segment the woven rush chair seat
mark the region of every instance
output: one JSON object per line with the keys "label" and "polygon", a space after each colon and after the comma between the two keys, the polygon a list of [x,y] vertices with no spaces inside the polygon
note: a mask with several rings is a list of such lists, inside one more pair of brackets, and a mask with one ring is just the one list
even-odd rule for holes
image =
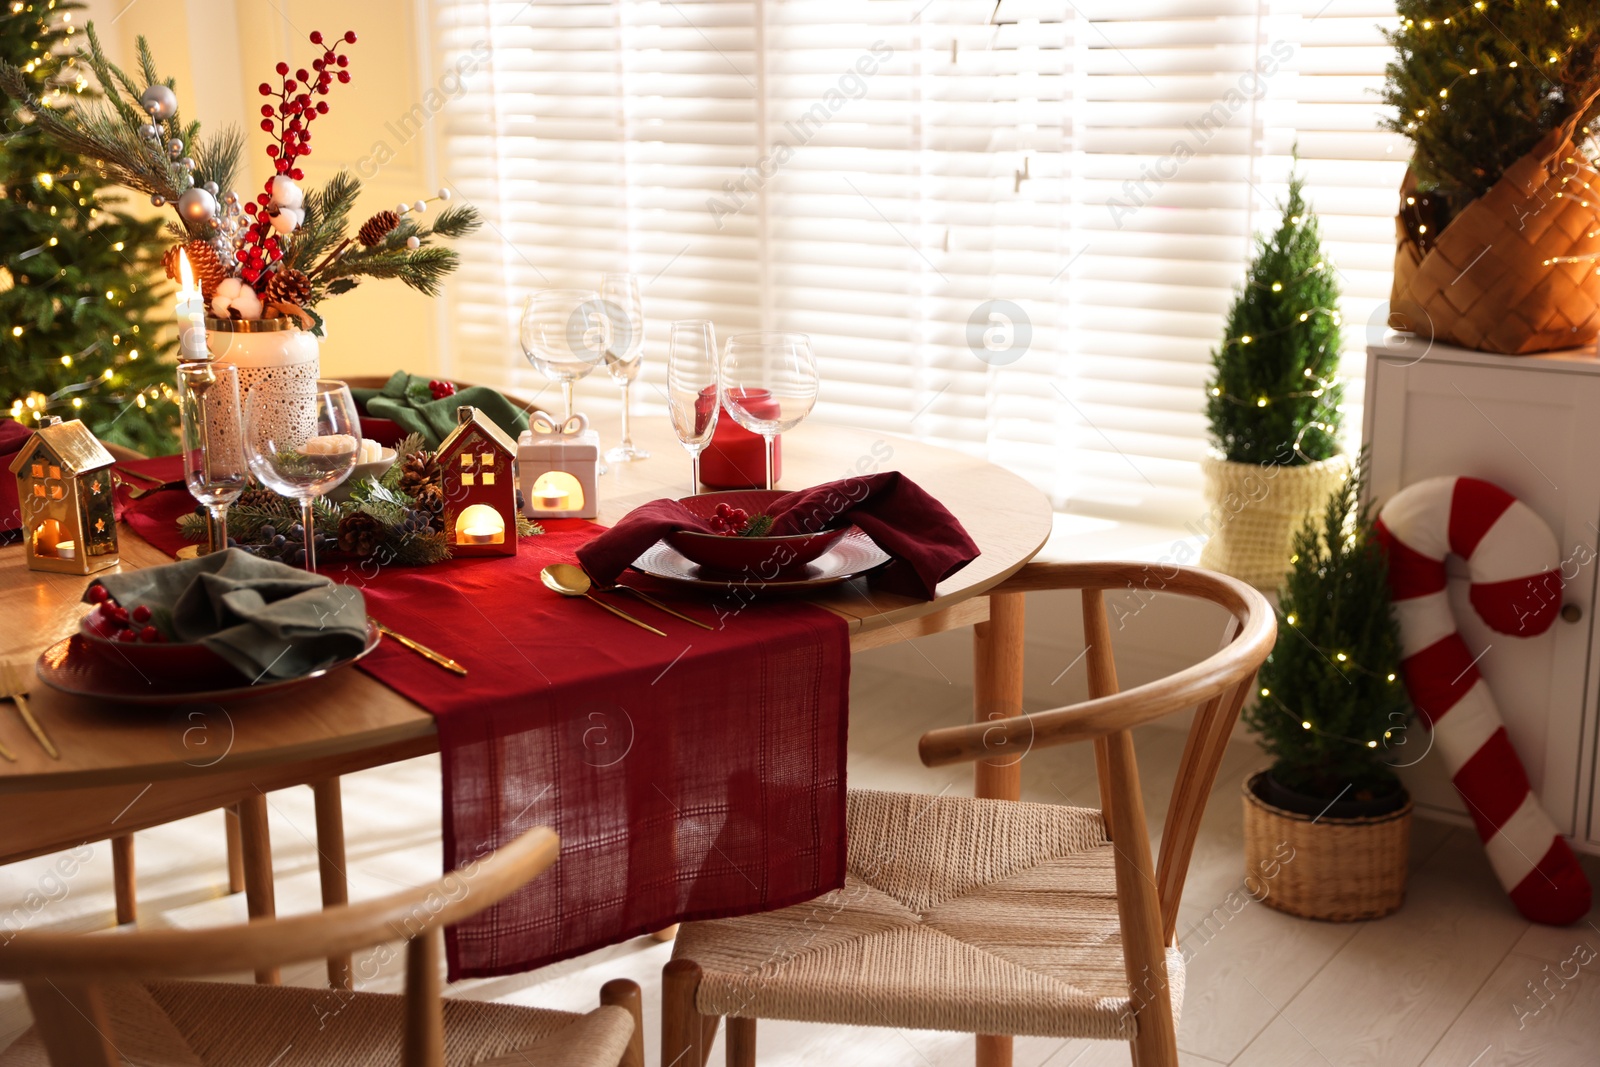
{"label": "woven rush chair seat", "polygon": [[[1127,1040],[1133,1037],[1132,999],[1125,971],[1115,894],[1114,854],[1098,810],[948,796],[851,791],[847,816],[849,836],[846,886],[813,901],[767,914],[683,926],[673,955],[694,960],[703,969],[695,1003],[702,1014],[988,1033]],[[1183,955],[1175,947],[1166,954],[1175,1010],[1183,995]]]}
{"label": "woven rush chair seat", "polygon": [[[390,1067],[401,1060],[403,997],[294,987],[257,987],[230,983],[157,981],[148,983],[121,982],[105,989],[115,1048],[129,1064],[154,1067]],[[621,1007],[603,1006],[585,1015],[526,1007],[447,998],[443,1000],[445,1064],[451,1067],[610,1067],[618,1063],[633,1031],[632,1017]],[[51,1067],[41,1037],[32,1028],[0,1055],[0,1067]]]}

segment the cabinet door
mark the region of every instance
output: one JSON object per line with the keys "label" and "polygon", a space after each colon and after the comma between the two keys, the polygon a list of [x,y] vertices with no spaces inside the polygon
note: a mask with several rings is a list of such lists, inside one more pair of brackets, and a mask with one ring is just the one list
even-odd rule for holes
{"label": "cabinet door", "polygon": [[[1458,626],[1490,686],[1510,736],[1547,811],[1564,834],[1588,829],[1588,803],[1579,804],[1580,785],[1587,794],[1588,761],[1582,755],[1587,710],[1594,706],[1587,680],[1600,510],[1600,375],[1521,366],[1515,358],[1495,367],[1472,366],[1427,358],[1387,364],[1380,358],[1372,361],[1368,402],[1373,498],[1380,503],[1408,484],[1439,475],[1470,475],[1495,483],[1525,502],[1552,526],[1565,559],[1565,601],[1583,611],[1577,623],[1559,620],[1543,635],[1524,639],[1492,632],[1469,605],[1464,565],[1452,558],[1450,595]],[[1466,814],[1441,761],[1431,753],[1402,774],[1420,806]],[[1425,742],[1425,727],[1413,728],[1411,744]]]}

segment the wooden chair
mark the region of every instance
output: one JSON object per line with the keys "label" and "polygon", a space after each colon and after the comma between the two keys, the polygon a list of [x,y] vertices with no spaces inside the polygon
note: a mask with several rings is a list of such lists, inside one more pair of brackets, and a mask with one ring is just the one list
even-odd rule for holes
{"label": "wooden chair", "polygon": [[[720,1016],[728,1017],[727,1064],[753,1066],[757,1018],[1004,1034],[1130,1041],[1136,1067],[1178,1067],[1175,1021],[1183,990],[1183,960],[1175,936],[1178,906],[1198,827],[1235,719],[1276,636],[1275,616],[1261,594],[1241,582],[1205,571],[1127,563],[1032,564],[993,592],[1004,595],[1039,590],[1082,589],[1090,700],[1053,710],[932,731],[920,739],[920,757],[929,766],[999,758],[1067,742],[1094,740],[1102,810],[1000,800],[852,791],[848,803],[848,862],[845,888],[779,912],[683,925],[663,975],[662,1064],[704,1065]],[[1154,590],[1217,603],[1233,616],[1226,647],[1201,663],[1155,682],[1119,693],[1103,590]],[[1194,706],[1199,709],[1187,737],[1163,831],[1159,865],[1153,862],[1130,730]],[[979,1036],[979,1064],[1010,1064],[1009,1037]]]}
{"label": "wooden chair", "polygon": [[[481,1067],[643,1067],[639,987],[628,980],[609,981],[601,990],[601,1007],[585,1015],[440,997],[442,929],[501,900],[554,862],[559,846],[553,831],[536,827],[486,858],[428,885],[378,899],[304,915],[201,931],[161,930],[94,934],[16,933],[0,952],[0,979],[23,983],[36,1024],[0,1056],[0,1067],[120,1067],[124,1062],[179,1067],[235,1065],[346,1067],[477,1065]],[[404,995],[172,980],[222,972],[261,970],[386,944],[404,939],[407,968]]]}

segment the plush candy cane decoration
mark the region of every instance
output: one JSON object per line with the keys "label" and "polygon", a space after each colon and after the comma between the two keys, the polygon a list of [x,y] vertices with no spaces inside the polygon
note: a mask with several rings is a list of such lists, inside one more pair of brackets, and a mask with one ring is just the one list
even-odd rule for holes
{"label": "plush candy cane decoration", "polygon": [[1523,766],[1510,742],[1493,697],[1455,623],[1447,596],[1445,555],[1453,553],[1466,561],[1471,581],[1470,602],[1483,620],[1498,633],[1527,638],[1547,631],[1560,609],[1562,585],[1558,544],[1548,525],[1531,509],[1492,483],[1468,477],[1440,477],[1416,483],[1398,492],[1382,509],[1375,530],[1389,557],[1389,582],[1402,640],[1404,681],[1414,704],[1432,731],[1434,740],[1475,823],[1496,874],[1520,912],[1531,921],[1555,925],[1572,923],[1590,910],[1590,887],[1572,852],[1532,792]]}

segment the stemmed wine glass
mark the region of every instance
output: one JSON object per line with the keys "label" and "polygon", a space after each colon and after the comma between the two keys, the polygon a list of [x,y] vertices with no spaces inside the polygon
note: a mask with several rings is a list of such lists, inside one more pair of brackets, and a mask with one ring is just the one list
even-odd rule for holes
{"label": "stemmed wine glass", "polygon": [[527,299],[521,319],[520,336],[522,349],[529,362],[546,377],[560,383],[565,407],[564,422],[574,415],[574,392],[576,382],[589,374],[605,357],[610,335],[610,325],[597,291],[577,289],[548,289],[535,292]]}
{"label": "stemmed wine glass", "polygon": [[700,492],[700,454],[712,439],[718,416],[717,388],[718,376],[718,354],[713,323],[705,320],[674,321],[670,326],[667,378],[667,393],[672,424],[677,437],[691,456],[693,478],[692,493]]}
{"label": "stemmed wine glass", "polygon": [[605,458],[619,463],[648,458],[649,452],[633,444],[630,425],[630,387],[640,370],[645,330],[639,281],[636,275],[625,273],[607,273],[602,276],[601,299],[610,324],[609,341],[604,354],[606,370],[613,381],[620,385],[622,394],[621,439],[619,446],[608,451]]}
{"label": "stemmed wine glass", "polygon": [[312,394],[288,391],[263,383],[252,388],[246,401],[244,420],[245,451],[251,471],[262,484],[280,495],[300,500],[306,570],[316,572],[313,501],[346,480],[356,465],[361,433],[356,405],[346,383],[319,379]]}
{"label": "stemmed wine glass", "polygon": [[208,510],[208,553],[225,550],[228,540],[227,509],[245,490],[249,472],[242,447],[237,368],[227,363],[194,362],[178,366],[179,399],[185,480],[191,495]]}
{"label": "stemmed wine glass", "polygon": [[729,337],[722,362],[719,393],[721,403],[738,424],[765,439],[766,489],[774,489],[774,448],[776,436],[794,427],[810,413],[818,396],[819,379],[808,335],[794,333],[744,333]]}

